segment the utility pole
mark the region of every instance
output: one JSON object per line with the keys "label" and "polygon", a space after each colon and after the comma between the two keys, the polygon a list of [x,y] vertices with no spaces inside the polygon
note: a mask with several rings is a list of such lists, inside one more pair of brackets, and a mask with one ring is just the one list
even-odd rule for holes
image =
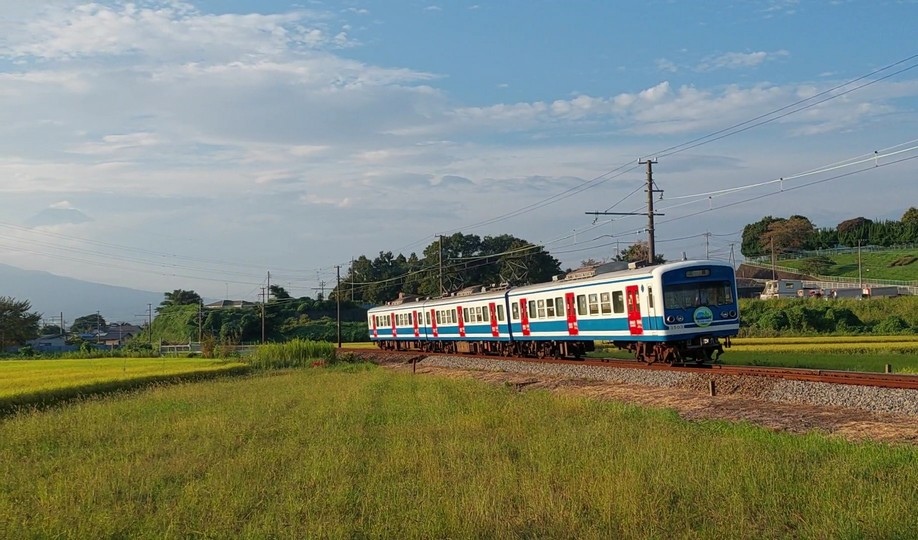
{"label": "utility pole", "polygon": [[443,283],[443,278],[442,255],[442,243],[443,235],[438,235],[439,242],[438,245],[439,284],[440,295],[443,296],[444,292]]}
{"label": "utility pole", "polygon": [[266,290],[263,286],[261,289],[262,294],[261,327],[261,343],[264,344],[265,342],[265,315],[266,297],[265,290]]}
{"label": "utility pole", "polygon": [[203,304],[203,300],[199,302],[198,323],[198,343],[200,344],[202,341],[202,324]]}
{"label": "utility pole", "polygon": [[341,327],[341,319],[340,288],[340,265],[336,266],[337,278],[337,285],[335,291],[336,300],[337,316],[337,341],[339,350],[342,346]]}
{"label": "utility pole", "polygon": [[708,260],[710,259],[709,252],[709,248],[710,238],[712,234],[713,233],[707,232],[702,235],[705,237],[705,259]]}
{"label": "utility pole", "polygon": [[313,287],[312,290],[316,291],[320,291],[321,296],[323,301],[325,298],[325,293],[324,293],[326,285],[326,282],[320,280],[319,283],[319,287]]}
{"label": "utility pole", "polygon": [[350,272],[349,272],[351,280],[351,302],[354,303],[354,283],[356,275],[354,268],[354,260],[352,257],[351,261]]}
{"label": "utility pole", "polygon": [[647,229],[648,235],[648,264],[654,264],[655,256],[655,235],[654,216],[661,216],[665,214],[654,213],[653,200],[654,193],[663,193],[664,190],[654,189],[652,165],[658,162],[652,159],[646,160],[639,160],[639,164],[647,164],[647,184],[646,191],[648,195],[647,202],[647,213],[623,212],[586,212],[587,215],[646,215],[648,218],[648,225]]}
{"label": "utility pole", "polygon": [[732,265],[735,271],[736,265],[735,255],[734,248],[734,243],[730,243],[730,257],[731,267]]}
{"label": "utility pole", "polygon": [[770,240],[770,244],[772,263],[772,279],[776,281],[776,260],[774,244],[774,237],[772,236]]}
{"label": "utility pole", "polygon": [[149,343],[152,351],[153,342],[152,331],[152,304],[148,303],[148,321]]}

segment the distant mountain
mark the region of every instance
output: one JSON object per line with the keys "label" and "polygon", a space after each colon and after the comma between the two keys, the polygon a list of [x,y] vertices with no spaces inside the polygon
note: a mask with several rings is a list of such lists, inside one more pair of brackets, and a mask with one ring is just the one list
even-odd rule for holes
{"label": "distant mountain", "polygon": [[56,225],[73,224],[78,224],[93,221],[90,217],[78,210],[73,208],[45,208],[37,214],[26,220],[25,224],[30,227],[52,226]]}
{"label": "distant mountain", "polygon": [[154,309],[164,300],[164,293],[145,291],[121,287],[111,286],[64,277],[41,271],[25,270],[11,266],[0,264],[0,295],[30,301],[33,311],[42,313],[46,323],[53,317],[60,317],[61,311],[68,325],[77,317],[99,312],[107,322],[145,322],[149,303]]}

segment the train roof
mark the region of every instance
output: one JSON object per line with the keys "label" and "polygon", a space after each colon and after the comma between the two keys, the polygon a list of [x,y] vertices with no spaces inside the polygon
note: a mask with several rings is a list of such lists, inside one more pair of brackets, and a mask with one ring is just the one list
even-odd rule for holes
{"label": "train roof", "polygon": [[458,304],[464,301],[503,296],[509,288],[511,294],[523,293],[550,288],[562,288],[575,284],[585,284],[623,278],[647,276],[648,277],[657,276],[668,271],[700,266],[716,266],[734,268],[729,263],[711,260],[687,260],[632,268],[623,268],[618,262],[583,268],[574,271],[562,278],[557,278],[552,281],[516,287],[499,286],[490,288],[480,286],[468,287],[458,292],[441,297],[416,297],[408,295],[370,309],[369,311],[398,309],[420,304]]}

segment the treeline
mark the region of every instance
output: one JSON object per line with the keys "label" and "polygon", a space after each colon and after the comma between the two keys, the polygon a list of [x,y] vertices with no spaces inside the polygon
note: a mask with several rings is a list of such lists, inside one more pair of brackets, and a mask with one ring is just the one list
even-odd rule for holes
{"label": "treeline", "polygon": [[428,245],[421,254],[395,255],[391,252],[381,252],[373,260],[363,255],[355,260],[341,282],[340,291],[336,288],[331,295],[340,293],[341,297],[371,304],[381,304],[394,299],[401,293],[427,297],[438,297],[444,292],[454,292],[470,286],[486,286],[506,283],[517,285],[549,281],[555,275],[561,273],[560,262],[539,246],[511,235],[487,236],[483,238],[470,234],[455,233],[449,236],[443,236]]}
{"label": "treeline", "polygon": [[[161,306],[152,326],[153,342],[182,343],[212,340],[219,343],[233,344],[261,342],[263,334],[266,341],[284,341],[295,338],[333,341],[337,340],[337,304],[335,300],[315,300],[307,297],[294,298],[273,298],[264,306],[264,315],[260,304],[237,308],[205,309],[198,304],[190,304]],[[366,339],[366,310],[350,301],[341,299],[342,338],[349,342]],[[146,341],[151,337],[143,333],[137,340]]]}
{"label": "treeline", "polygon": [[740,301],[741,337],[766,337],[785,336],[870,334],[881,335],[918,334],[918,296],[903,296],[894,298],[875,298],[867,300],[849,299],[788,299],[756,300],[744,299]]}
{"label": "treeline", "polygon": [[741,252],[746,258],[802,250],[813,250],[833,248],[840,246],[853,247],[860,245],[868,245],[888,247],[906,244],[918,243],[918,208],[912,207],[905,212],[900,220],[874,221],[863,217],[859,217],[843,221],[835,227],[816,228],[806,216],[795,215],[788,218],[766,216],[757,222],[745,226],[743,230]]}

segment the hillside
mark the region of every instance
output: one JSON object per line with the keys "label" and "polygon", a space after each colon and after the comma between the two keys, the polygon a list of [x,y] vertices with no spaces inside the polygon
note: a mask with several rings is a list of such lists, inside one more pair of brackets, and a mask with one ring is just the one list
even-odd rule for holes
{"label": "hillside", "polygon": [[163,293],[139,290],[94,283],[56,275],[41,271],[25,270],[11,266],[0,264],[0,295],[30,301],[32,310],[42,314],[46,320],[59,317],[62,312],[68,324],[78,317],[93,313],[97,311],[108,321],[145,322],[149,303],[155,308],[163,299]]}
{"label": "hillside", "polygon": [[[873,279],[908,281],[918,281],[918,248],[901,250],[875,251],[862,251],[860,255],[860,275],[866,281]],[[854,252],[823,255],[831,264],[821,269],[817,274],[825,276],[849,277],[856,281],[859,276],[858,254]],[[811,256],[807,258],[781,259],[777,260],[777,266],[797,270],[804,274]]]}

